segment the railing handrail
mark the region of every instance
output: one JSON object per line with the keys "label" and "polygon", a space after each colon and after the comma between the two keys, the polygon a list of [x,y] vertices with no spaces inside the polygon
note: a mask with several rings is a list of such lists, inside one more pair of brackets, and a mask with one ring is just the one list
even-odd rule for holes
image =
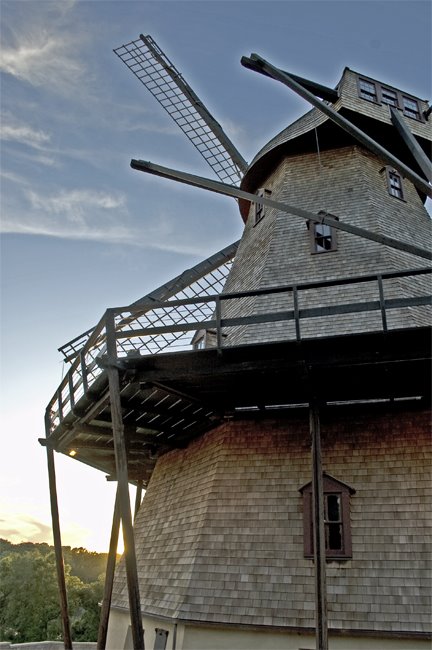
{"label": "railing handrail", "polygon": [[[385,272],[345,278],[301,283],[294,283],[287,285],[280,285],[263,288],[237,292],[232,292],[215,294],[190,298],[165,301],[155,301],[152,305],[151,311],[160,308],[170,308],[178,306],[186,306],[191,304],[206,303],[214,301],[217,299],[224,300],[273,294],[291,292],[295,289],[300,291],[312,289],[363,283],[377,281],[380,276],[383,279],[391,279],[429,274],[432,274],[432,268],[427,267],[423,267],[418,269],[394,272]],[[117,314],[128,311],[132,314],[136,308],[132,305],[114,307],[109,309]]]}
{"label": "railing handrail", "polygon": [[[157,314],[155,322],[135,329],[126,329],[133,321],[137,321],[143,314],[142,306],[135,304],[107,309],[69,369],[48,405],[46,421],[52,423],[52,413],[62,421],[67,405],[69,413],[75,406],[75,394],[81,388],[85,394],[93,384],[88,382],[88,374],[94,372],[97,363],[94,358],[90,364],[86,364],[85,355],[93,350],[100,355],[107,344],[107,323],[111,334],[109,340],[130,339],[147,336],[157,336],[163,334],[185,333],[202,329],[216,329],[217,348],[222,348],[222,328],[226,328],[254,324],[270,323],[283,320],[295,322],[295,335],[297,340],[301,340],[300,327],[301,319],[367,311],[381,311],[382,329],[387,330],[386,310],[391,309],[430,304],[430,296],[422,294],[412,297],[384,298],[383,280],[418,276],[432,273],[432,268],[424,267],[415,269],[377,273],[352,277],[276,286],[238,292],[222,293],[175,300],[155,301],[147,315],[162,309],[166,312],[174,310],[176,318],[167,325],[163,325],[163,317]],[[299,308],[299,292],[328,287],[354,285],[375,281],[378,285],[377,298],[341,304],[339,293],[333,304],[323,306],[311,306]],[[221,304],[226,301],[284,293],[293,295],[293,308],[245,315],[222,315]],[[213,316],[202,311],[203,317],[201,321],[196,320],[196,314],[176,312],[177,307],[195,305],[199,312],[199,305],[214,303]],[[125,312],[129,313],[129,317],[124,317],[114,325],[115,319]],[[168,348],[178,337],[166,344]],[[63,399],[64,390],[68,397]],[[99,368],[97,376],[103,372]]]}

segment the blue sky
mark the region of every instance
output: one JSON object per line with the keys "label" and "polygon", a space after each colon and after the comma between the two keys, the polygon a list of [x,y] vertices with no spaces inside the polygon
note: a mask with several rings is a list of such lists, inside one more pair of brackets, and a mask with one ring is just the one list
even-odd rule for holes
{"label": "blue sky", "polygon": [[[0,472],[0,536],[16,540],[50,541],[50,520],[45,454],[36,439],[43,436],[43,412],[64,371],[57,348],[98,321],[105,308],[130,302],[241,236],[241,221],[234,201],[137,173],[129,168],[130,158],[139,158],[212,177],[212,173],[189,142],[111,50],[138,37],[140,32],[152,35],[228,133],[248,161],[267,140],[310,107],[282,86],[243,68],[239,58],[255,51],[277,66],[334,87],[346,66],[426,99],[431,95],[431,3],[406,1],[234,1],[76,1],[2,0],[0,7],[2,49],[0,55],[1,89],[1,332],[2,450]],[[56,454],[60,506],[64,543],[100,550],[107,549],[114,493],[102,474]]]}

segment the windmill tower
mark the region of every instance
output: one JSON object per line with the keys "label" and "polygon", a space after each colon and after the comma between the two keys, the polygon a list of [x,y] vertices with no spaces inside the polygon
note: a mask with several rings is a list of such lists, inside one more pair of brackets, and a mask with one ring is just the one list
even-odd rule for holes
{"label": "windmill tower", "polygon": [[[115,51],[181,127],[221,180],[212,181],[141,161],[132,161],[133,168],[237,197],[245,228],[241,240],[130,306],[108,310],[97,326],[62,348],[72,368],[47,408],[47,449],[61,451],[108,473],[119,485],[113,525],[113,549],[121,515],[126,551],[113,582],[113,563],[108,567],[99,646],[104,648],[109,614],[107,647],[185,650],[212,648],[313,648],[373,648],[422,648],[430,637],[426,548],[429,433],[430,296],[427,288],[429,220],[423,203],[430,192],[430,109],[425,101],[346,68],[335,90],[281,71],[255,54],[241,63],[284,84],[308,100],[314,108],[271,140],[248,166],[184,79],[150,37],[142,37]],[[127,481],[148,488],[132,528]]]}

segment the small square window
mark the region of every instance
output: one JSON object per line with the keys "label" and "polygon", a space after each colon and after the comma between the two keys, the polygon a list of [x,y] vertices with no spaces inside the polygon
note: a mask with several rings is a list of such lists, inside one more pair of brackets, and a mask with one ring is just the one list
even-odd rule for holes
{"label": "small square window", "polygon": [[386,88],[383,87],[381,90],[381,100],[383,104],[386,104],[394,107],[398,107],[398,100],[396,91]]}
{"label": "small square window", "polygon": [[421,120],[420,112],[418,102],[414,99],[403,96],[402,98],[403,104],[403,111],[406,116],[417,120]]}
{"label": "small square window", "polygon": [[386,167],[386,171],[388,190],[389,194],[399,199],[404,200],[404,195],[402,179],[400,175],[396,170]]}
{"label": "small square window", "polygon": [[321,254],[337,250],[337,243],[336,230],[330,226],[322,223],[309,221],[307,224],[310,234],[310,238],[311,252]]}
{"label": "small square window", "polygon": [[[261,204],[255,203],[254,206],[254,225],[260,222],[264,217],[266,213],[266,206]],[[271,192],[269,189],[262,188],[257,191],[257,197],[270,198]]]}
{"label": "small square window", "polygon": [[364,79],[359,79],[359,87],[360,97],[366,100],[373,102],[377,102],[377,92],[375,84],[371,82]]}

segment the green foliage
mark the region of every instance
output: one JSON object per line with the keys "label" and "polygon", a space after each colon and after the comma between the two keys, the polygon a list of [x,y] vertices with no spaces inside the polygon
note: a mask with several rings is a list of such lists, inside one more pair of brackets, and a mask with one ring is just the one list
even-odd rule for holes
{"label": "green foliage", "polygon": [[[61,639],[61,619],[55,559],[54,551],[47,545],[31,545],[32,550],[27,550],[29,544],[13,545],[5,540],[0,540],[0,641],[12,641],[16,643]],[[72,575],[70,564],[65,564],[65,571],[69,610],[73,639],[78,641],[96,641],[100,612],[98,604],[102,599],[104,575],[100,575],[94,580],[84,582],[76,575]],[[93,576],[95,571],[100,568],[100,561],[95,562],[96,568],[89,570],[89,560],[98,554],[88,552],[84,549],[69,549],[70,555],[79,550],[78,555],[86,559],[78,569],[82,574]]]}
{"label": "green foliage", "polygon": [[71,566],[71,575],[74,575],[78,577],[84,582],[95,582],[101,574],[105,572],[108,554],[104,553],[98,553],[89,551],[82,547],[76,548],[72,548],[68,546],[63,547],[64,561]]}

